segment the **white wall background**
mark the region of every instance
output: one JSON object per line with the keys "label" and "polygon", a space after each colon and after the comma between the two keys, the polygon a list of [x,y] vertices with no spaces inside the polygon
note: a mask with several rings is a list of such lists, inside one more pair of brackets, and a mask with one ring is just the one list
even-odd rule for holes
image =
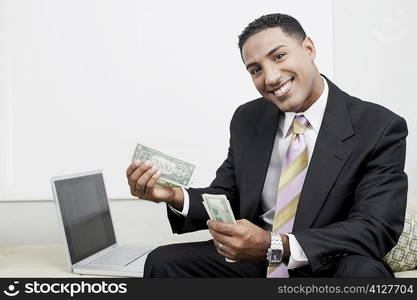
{"label": "white wall background", "polygon": [[[49,176],[94,169],[103,169],[109,195],[117,200],[111,200],[112,214],[120,241],[143,243],[150,245],[209,238],[205,231],[178,237],[171,234],[164,206],[132,199],[125,184],[124,171],[138,141],[197,164],[195,186],[207,186],[226,154],[230,117],[237,106],[258,96],[240,60],[236,37],[250,21],[264,13],[285,12],[297,18],[315,43],[318,53],[316,62],[320,70],[353,95],[385,105],[406,118],[410,129],[407,164],[411,187],[417,172],[416,161],[410,154],[417,142],[412,132],[414,120],[411,113],[415,108],[411,91],[415,62],[411,58],[416,46],[414,23],[416,6],[412,1],[367,1],[360,2],[361,11],[350,8],[352,1],[259,1],[255,3],[238,1],[213,1],[207,3],[188,1],[156,1],[149,3],[134,1],[0,1],[0,200],[0,244],[25,244],[56,243],[61,241],[49,186]],[[407,31],[407,37],[399,42],[385,44],[376,38],[369,38],[367,29],[373,26],[385,33],[399,26]],[[398,9],[402,14],[400,19],[380,21],[392,17]],[[402,90],[383,92],[388,86],[400,86]]]}
{"label": "white wall background", "polygon": [[374,0],[362,1],[358,0],[346,1],[334,1],[334,68],[336,83],[349,93],[362,99],[380,104],[390,109],[405,118],[408,125],[409,135],[407,139],[407,147],[406,170],[409,176],[409,189],[408,198],[412,201],[417,201],[417,155],[416,151],[417,143],[417,98],[415,90],[417,82],[417,2],[412,0],[386,0],[382,1]]}
{"label": "white wall background", "polygon": [[[1,131],[2,144],[0,156],[5,167],[0,170],[1,200],[37,200],[52,199],[49,181],[51,176],[98,169],[103,169],[110,198],[124,199],[130,197],[124,173],[131,159],[136,143],[140,142],[197,165],[194,180],[195,186],[206,186],[225,157],[228,139],[228,125],[232,114],[238,105],[258,96],[241,61],[237,45],[237,36],[248,22],[261,15],[278,9],[293,12],[313,30],[320,33],[317,37],[317,44],[323,49],[318,59],[326,73],[332,73],[332,61],[327,58],[332,56],[331,29],[331,0],[326,0],[322,18],[317,20],[307,12],[314,6],[305,0],[284,7],[271,0],[263,4],[237,1],[157,1],[117,0],[25,1],[2,1],[4,54],[6,82],[1,99],[3,124]],[[239,14],[235,13],[239,3]]]}

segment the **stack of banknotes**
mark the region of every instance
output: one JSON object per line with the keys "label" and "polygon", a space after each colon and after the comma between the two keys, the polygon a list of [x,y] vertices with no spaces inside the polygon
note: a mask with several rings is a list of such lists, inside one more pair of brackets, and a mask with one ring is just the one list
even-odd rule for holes
{"label": "stack of banknotes", "polygon": [[[221,194],[220,195],[208,194],[202,194],[203,201],[203,205],[205,208],[211,220],[214,220],[230,224],[235,224],[236,222],[233,212],[231,208],[230,203],[226,196]],[[228,262],[232,263],[236,261],[226,258],[224,259]]]}
{"label": "stack of banknotes", "polygon": [[134,152],[132,160],[133,161],[137,159],[143,162],[150,161],[156,164],[161,172],[160,178],[158,179],[157,184],[164,186],[170,186],[168,187],[177,186],[188,187],[190,183],[191,178],[195,169],[195,165],[165,154],[159,151],[149,147],[143,145],[138,143]]}
{"label": "stack of banknotes", "polygon": [[202,194],[203,204],[211,220],[214,220],[230,224],[235,224],[236,222],[233,212],[231,208],[230,203],[226,196],[224,195]]}

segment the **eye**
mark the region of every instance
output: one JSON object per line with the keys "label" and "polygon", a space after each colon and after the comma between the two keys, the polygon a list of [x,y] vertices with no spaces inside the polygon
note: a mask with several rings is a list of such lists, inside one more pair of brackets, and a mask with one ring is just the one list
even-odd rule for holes
{"label": "eye", "polygon": [[250,71],[250,74],[253,75],[257,74],[261,69],[262,68],[256,67],[254,69],[253,67]]}
{"label": "eye", "polygon": [[285,56],[285,53],[280,53],[278,54],[275,56],[274,57],[275,62],[277,60],[283,59],[281,58]]}

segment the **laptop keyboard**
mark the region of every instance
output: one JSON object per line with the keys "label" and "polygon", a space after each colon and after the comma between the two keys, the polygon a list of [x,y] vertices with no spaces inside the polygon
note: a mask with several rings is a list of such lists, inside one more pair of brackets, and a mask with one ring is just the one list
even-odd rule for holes
{"label": "laptop keyboard", "polygon": [[126,266],[140,257],[144,254],[150,250],[146,248],[119,247],[102,257],[99,258],[91,263],[95,265],[104,265],[109,266],[115,265],[122,266]]}

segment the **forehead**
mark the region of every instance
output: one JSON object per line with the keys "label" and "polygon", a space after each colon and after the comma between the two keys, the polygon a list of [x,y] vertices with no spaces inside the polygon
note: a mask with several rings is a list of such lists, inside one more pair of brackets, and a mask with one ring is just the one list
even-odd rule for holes
{"label": "forehead", "polygon": [[297,41],[292,37],[283,32],[280,27],[270,28],[264,29],[254,34],[246,40],[242,48],[242,56],[245,63],[249,63],[251,61],[255,61],[260,58],[265,57],[268,52],[278,46],[283,45],[291,48],[297,45]]}

